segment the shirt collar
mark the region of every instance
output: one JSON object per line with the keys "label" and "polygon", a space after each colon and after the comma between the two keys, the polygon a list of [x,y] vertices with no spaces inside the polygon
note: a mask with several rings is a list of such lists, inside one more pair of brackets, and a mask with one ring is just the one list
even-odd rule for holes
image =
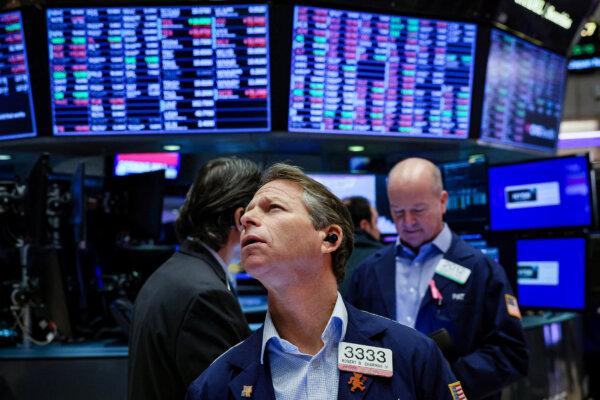
{"label": "shirt collar", "polygon": [[[336,302],[331,316],[321,336],[324,343],[325,344],[333,342],[337,344],[345,337],[348,320],[348,314],[343,299],[338,291]],[[263,364],[265,349],[270,342],[275,341],[285,341],[279,335],[274,325],[269,312],[267,312],[263,329],[263,336],[260,357],[260,363]],[[336,330],[336,324],[338,327],[341,323],[341,329]],[[337,331],[340,335],[334,335]]]}
{"label": "shirt collar", "polygon": [[[444,223],[443,227],[439,234],[431,241],[422,245],[423,246],[432,247],[426,245],[432,245],[439,249],[442,254],[446,253],[450,247],[452,239],[452,234],[448,225]],[[399,236],[396,242],[396,246],[407,252],[410,254],[415,254],[412,250],[405,246],[401,242],[400,238]]]}

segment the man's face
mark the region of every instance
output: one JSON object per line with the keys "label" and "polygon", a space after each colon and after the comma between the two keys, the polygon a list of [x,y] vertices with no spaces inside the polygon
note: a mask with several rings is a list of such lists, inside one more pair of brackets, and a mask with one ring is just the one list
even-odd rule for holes
{"label": "man's face", "polygon": [[311,266],[315,266],[320,263],[314,261],[321,255],[322,238],[313,225],[303,200],[303,191],[300,186],[292,182],[283,180],[276,180],[268,183],[259,189],[249,204],[241,220],[243,228],[241,234],[241,256],[242,264],[246,270],[265,285],[292,282],[296,279],[311,279]]}
{"label": "man's face", "polygon": [[423,244],[433,240],[439,233],[443,227],[443,215],[446,210],[447,192],[436,193],[428,180],[405,182],[391,182],[388,191],[391,213],[401,240],[416,251]]}

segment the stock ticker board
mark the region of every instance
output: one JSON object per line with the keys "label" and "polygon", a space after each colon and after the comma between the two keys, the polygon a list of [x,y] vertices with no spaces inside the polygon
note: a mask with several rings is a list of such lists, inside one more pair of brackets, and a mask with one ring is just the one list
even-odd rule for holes
{"label": "stock ticker board", "polygon": [[7,139],[30,136],[34,136],[36,131],[27,58],[26,47],[21,15],[19,11],[0,13],[0,139]]}
{"label": "stock ticker board", "polygon": [[288,129],[292,131],[330,133],[467,139],[469,132],[477,28],[475,24],[299,6],[294,11]]}
{"label": "stock ticker board", "polygon": [[488,60],[481,129],[481,137],[483,141],[540,150],[553,150],[557,141],[566,82],[567,60],[561,56],[501,31],[494,29],[491,34],[491,42]]}
{"label": "stock ticker board", "polygon": [[47,14],[53,129],[54,135],[88,135],[267,131],[271,129],[270,113],[268,20],[267,5],[237,5],[160,7],[125,7],[70,9],[48,9]]}

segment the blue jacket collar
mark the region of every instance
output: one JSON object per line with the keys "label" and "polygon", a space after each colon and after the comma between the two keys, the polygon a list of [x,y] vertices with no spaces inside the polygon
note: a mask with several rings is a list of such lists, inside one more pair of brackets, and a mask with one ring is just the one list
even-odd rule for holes
{"label": "blue jacket collar", "polygon": [[[263,329],[262,327],[236,348],[235,355],[229,362],[233,368],[242,371],[230,381],[229,388],[231,395],[238,400],[243,400],[242,395],[245,386],[252,386],[252,398],[264,400],[275,400],[273,387],[268,359],[268,351],[265,355],[265,362],[261,365],[260,358]],[[369,318],[369,314],[362,312],[345,302],[348,314],[348,327],[344,341],[349,342],[377,346],[376,339],[385,332],[386,328],[382,322],[377,319]],[[350,392],[349,378],[353,377],[353,373],[340,371],[338,394],[338,399],[362,399],[368,391],[369,387],[375,378],[368,377],[364,382],[365,392]]]}

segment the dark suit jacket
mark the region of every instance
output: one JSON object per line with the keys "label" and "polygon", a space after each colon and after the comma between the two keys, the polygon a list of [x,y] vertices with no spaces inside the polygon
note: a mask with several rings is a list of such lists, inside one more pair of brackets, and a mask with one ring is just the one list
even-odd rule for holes
{"label": "dark suit jacket", "polygon": [[354,247],[351,255],[347,262],[345,275],[340,287],[340,293],[345,297],[348,291],[350,284],[352,275],[360,263],[379,249],[383,247],[383,244],[375,239],[367,233],[361,230],[356,230],[354,236]]}
{"label": "dark suit jacket", "polygon": [[[428,338],[412,329],[381,317],[358,310],[347,303],[348,323],[345,336],[343,341],[347,342],[391,349],[393,356],[393,374],[391,378],[368,376],[364,383],[365,390],[352,392],[349,381],[354,374],[340,370],[337,399],[350,400],[394,400],[399,398],[405,400],[449,400],[459,397],[453,397],[449,385],[457,381],[436,345]],[[242,392],[245,386],[252,386],[252,399],[263,400],[275,400],[274,392],[267,351],[262,365],[260,359],[263,331],[262,327],[249,338],[223,355],[208,369],[192,383],[187,393],[186,400],[243,400]]]}
{"label": "dark suit jacket", "polygon": [[130,339],[128,399],[178,399],[184,397],[187,386],[211,364],[213,360],[234,345],[246,338],[251,333],[236,297],[228,290],[226,273],[216,259],[200,246],[184,241],[180,250],[151,275],[142,288],[136,300]]}
{"label": "dark suit jacket", "polygon": [[[437,274],[433,278],[443,297],[441,305],[433,299],[429,290],[421,302],[415,328],[421,332],[427,334],[443,328],[447,330],[453,343],[450,359],[453,371],[462,383],[466,395],[470,400],[487,399],[499,399],[501,389],[527,373],[528,365],[528,353],[520,320],[508,314],[506,295],[513,293],[503,269],[453,234],[451,246],[443,257],[472,271],[464,286]],[[354,274],[346,300],[358,308],[392,319],[396,319],[396,292],[395,288],[396,246],[392,245],[382,249],[364,261]]]}

